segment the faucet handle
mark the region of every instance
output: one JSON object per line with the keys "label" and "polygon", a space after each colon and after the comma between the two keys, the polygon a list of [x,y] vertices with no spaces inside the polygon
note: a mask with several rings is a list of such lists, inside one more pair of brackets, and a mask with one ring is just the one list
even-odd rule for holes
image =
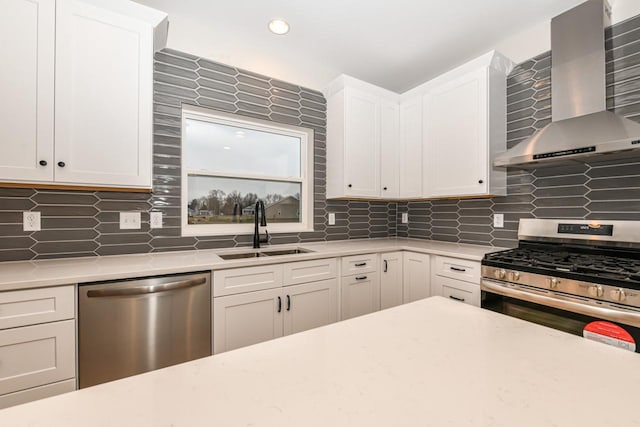
{"label": "faucet handle", "polygon": [[271,238],[268,232],[269,231],[265,229],[265,235],[264,239],[261,239],[261,243],[266,243],[267,245],[270,241],[270,237]]}

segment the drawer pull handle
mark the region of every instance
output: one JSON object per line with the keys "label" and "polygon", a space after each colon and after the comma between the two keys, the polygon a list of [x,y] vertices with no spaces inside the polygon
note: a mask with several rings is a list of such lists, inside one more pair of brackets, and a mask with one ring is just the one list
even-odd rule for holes
{"label": "drawer pull handle", "polygon": [[366,280],[367,278],[367,276],[358,276],[354,278],[357,280]]}
{"label": "drawer pull handle", "polygon": [[452,267],[454,266],[450,267],[451,270],[459,272],[466,272],[466,269],[458,267]]}
{"label": "drawer pull handle", "polygon": [[287,295],[287,306],[286,310],[289,311],[291,310],[291,302],[290,295]]}
{"label": "drawer pull handle", "polygon": [[367,265],[367,263],[365,262],[361,263],[357,263],[356,262],[355,267],[363,267]]}
{"label": "drawer pull handle", "polygon": [[278,308],[277,312],[280,313],[282,309],[282,300],[280,296],[276,297],[278,298]]}
{"label": "drawer pull handle", "polygon": [[388,261],[386,260],[384,260],[384,271],[385,273],[388,272]]}
{"label": "drawer pull handle", "polygon": [[454,300],[456,301],[463,302],[466,300],[463,298],[461,298],[450,295],[449,298]]}

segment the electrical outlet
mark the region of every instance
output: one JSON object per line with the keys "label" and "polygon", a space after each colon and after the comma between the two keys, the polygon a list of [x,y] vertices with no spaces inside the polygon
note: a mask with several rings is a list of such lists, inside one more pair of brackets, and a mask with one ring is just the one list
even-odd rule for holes
{"label": "electrical outlet", "polygon": [[27,212],[23,212],[23,231],[41,231],[41,213],[34,211],[29,211]]}
{"label": "electrical outlet", "polygon": [[151,212],[150,215],[150,228],[154,229],[155,228],[162,228],[163,226],[163,216],[162,212]]}
{"label": "electrical outlet", "polygon": [[335,213],[329,213],[328,216],[328,225],[335,225],[336,221],[336,217]]}
{"label": "electrical outlet", "polygon": [[141,229],[141,216],[140,212],[120,212],[120,229]]}
{"label": "electrical outlet", "polygon": [[495,228],[503,228],[504,226],[504,214],[494,214],[493,219],[493,224]]}
{"label": "electrical outlet", "polygon": [[408,224],[409,221],[408,216],[408,212],[403,212],[401,216],[401,222],[404,224]]}

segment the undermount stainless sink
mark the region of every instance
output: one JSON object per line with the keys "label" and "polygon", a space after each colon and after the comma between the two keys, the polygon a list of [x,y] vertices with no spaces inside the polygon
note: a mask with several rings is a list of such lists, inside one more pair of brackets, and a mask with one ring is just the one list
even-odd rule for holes
{"label": "undermount stainless sink", "polygon": [[262,253],[263,255],[272,256],[286,255],[301,254],[313,252],[309,250],[300,248],[295,248],[293,249],[271,250],[263,252]]}
{"label": "undermount stainless sink", "polygon": [[300,248],[291,248],[293,249],[270,250],[266,250],[263,252],[254,251],[248,252],[240,252],[224,254],[218,255],[224,260],[229,260],[242,259],[263,257],[301,254],[313,252],[309,250]]}

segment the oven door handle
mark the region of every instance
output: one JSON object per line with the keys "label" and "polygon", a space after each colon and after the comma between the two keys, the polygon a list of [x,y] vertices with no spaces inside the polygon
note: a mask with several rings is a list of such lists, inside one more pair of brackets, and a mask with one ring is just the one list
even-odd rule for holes
{"label": "oven door handle", "polygon": [[513,298],[572,312],[636,327],[640,327],[640,314],[629,310],[597,306],[584,302],[575,302],[567,297],[556,295],[552,297],[532,292],[523,291],[510,286],[506,286],[484,279],[481,284],[481,289],[490,292]]}

